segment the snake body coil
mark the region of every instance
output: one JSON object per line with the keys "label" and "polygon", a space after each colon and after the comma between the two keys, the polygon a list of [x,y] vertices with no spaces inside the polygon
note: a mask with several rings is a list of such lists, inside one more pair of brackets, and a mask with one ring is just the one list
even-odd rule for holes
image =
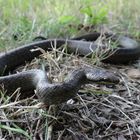
{"label": "snake body coil", "polygon": [[[57,84],[53,84],[49,83],[48,78],[45,72],[41,70],[36,69],[23,72],[7,76],[0,76],[0,84],[3,84],[8,93],[13,92],[16,88],[20,87],[22,92],[27,93],[24,91],[32,91],[36,89],[36,94],[41,101],[48,105],[55,104],[59,104],[75,96],[80,87],[84,84],[90,83],[109,82],[114,83],[118,83],[119,79],[112,73],[105,70],[94,68],[81,68],[73,71],[69,76],[65,82]],[[54,45],[58,48],[67,43],[68,53],[74,52],[78,52],[77,53],[82,56],[88,55],[92,53],[97,49],[98,45],[91,41],[95,41],[100,35],[99,33],[92,33],[94,34],[89,34],[79,37],[68,40],[62,39],[53,39],[40,41],[36,42],[17,48],[6,53],[0,56],[0,71],[1,73],[5,72],[6,73],[14,69],[18,66],[25,63],[27,61],[31,61],[35,57],[36,57],[42,53],[39,51],[30,51],[39,47],[47,51],[51,50]],[[113,36],[112,40],[118,41],[119,47],[115,49],[114,53],[108,57],[106,57],[102,62],[121,63],[126,63],[138,59],[140,56],[140,48],[138,42],[135,41],[127,37],[121,37]],[[106,38],[110,37],[112,35],[106,34]],[[106,49],[103,44],[100,49]]]}

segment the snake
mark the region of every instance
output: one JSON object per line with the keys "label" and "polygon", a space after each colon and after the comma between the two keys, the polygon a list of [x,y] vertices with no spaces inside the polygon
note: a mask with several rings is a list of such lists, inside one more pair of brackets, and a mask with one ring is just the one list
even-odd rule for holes
{"label": "snake", "polygon": [[[24,64],[29,61],[33,60],[34,58],[39,56],[41,53],[41,51],[37,49],[40,48],[46,51],[51,51],[53,45],[57,48],[61,48],[62,46],[66,44],[68,53],[75,53],[80,56],[86,56],[90,57],[98,48],[99,50],[97,53],[100,53],[100,50],[106,50],[106,45],[97,45],[96,40],[101,37],[101,33],[95,32],[73,38],[67,39],[58,39],[60,38],[52,39],[45,39],[40,41],[36,41],[8,51],[0,55],[0,75],[1,73],[0,79],[1,91],[2,89],[3,85],[7,95],[11,94],[18,88],[20,88],[22,94],[29,98],[28,91],[33,91],[40,101],[47,105],[55,105],[63,103],[76,96],[76,94],[82,86],[86,84],[97,83],[97,84],[104,83],[108,83],[117,84],[120,80],[117,74],[113,72],[101,68],[93,67],[81,67],[76,69],[69,73],[65,80],[60,83],[51,83],[49,80],[47,75],[45,71],[40,69],[34,69],[8,75],[8,73],[12,71],[17,67]],[[139,44],[140,43],[129,37],[109,34],[108,32],[103,35],[107,38],[111,39],[113,42],[117,43],[117,47],[113,49],[113,53],[110,53],[110,49],[105,53],[107,57],[106,57],[100,61],[106,63],[121,64],[125,64],[135,60],[139,59],[140,55],[140,48]]]}

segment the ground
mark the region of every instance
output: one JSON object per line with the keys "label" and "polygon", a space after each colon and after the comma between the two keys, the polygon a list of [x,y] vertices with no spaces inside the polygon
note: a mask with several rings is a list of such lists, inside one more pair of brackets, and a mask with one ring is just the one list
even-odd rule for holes
{"label": "ground", "polygon": [[[50,78],[54,82],[62,82],[69,72],[79,66],[96,66],[115,71],[120,75],[120,84],[112,86],[108,85],[86,85],[81,89],[75,98],[59,106],[42,107],[42,106],[36,97],[32,97],[24,99],[20,99],[20,91],[18,89],[8,97],[5,94],[5,89],[1,90],[0,111],[0,139],[18,139],[51,140],[88,140],[92,139],[99,140],[135,140],[140,139],[140,79],[139,74],[140,62],[136,62],[128,65],[112,65],[99,62],[99,58],[94,59],[86,58],[82,58],[75,55],[65,54],[59,50],[54,49],[52,52],[44,52],[40,57],[35,59],[30,63],[28,63],[24,66],[19,67],[16,71],[21,71],[36,68],[45,68]],[[90,0],[82,2],[81,0],[76,1],[72,0],[68,2],[64,0],[60,5],[60,0],[48,1],[43,0],[39,1],[35,0],[34,2],[30,0],[23,2],[19,0],[14,0],[4,1],[0,0],[1,9],[0,46],[2,50],[9,49],[15,47],[31,42],[33,38],[39,35],[42,35],[48,38],[57,37],[61,37],[66,38],[89,32],[96,30],[104,32],[107,31],[129,35],[138,40],[139,38],[139,1],[135,0],[127,2],[124,0],[96,1]],[[11,99],[13,95],[17,95],[15,99]],[[91,6],[92,1],[94,4]],[[94,14],[90,16],[93,12]]]}

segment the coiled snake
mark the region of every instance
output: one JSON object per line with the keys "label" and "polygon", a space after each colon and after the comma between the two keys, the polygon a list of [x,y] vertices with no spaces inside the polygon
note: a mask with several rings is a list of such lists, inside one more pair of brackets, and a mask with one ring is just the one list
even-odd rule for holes
{"label": "coiled snake", "polygon": [[[55,104],[59,104],[68,100],[69,99],[74,97],[79,89],[83,84],[87,84],[92,82],[94,83],[107,82],[114,83],[118,83],[119,81],[118,77],[113,73],[106,70],[95,68],[80,68],[73,71],[63,83],[53,84],[49,83],[48,78],[45,72],[39,69],[35,69],[19,73],[6,76],[5,77],[6,73],[13,70],[18,66],[25,63],[27,61],[31,61],[35,57],[39,56],[42,53],[39,51],[30,51],[31,49],[35,49],[39,47],[47,51],[51,50],[53,45],[57,44],[56,45],[57,48],[63,46],[61,45],[67,44],[68,51],[69,53],[73,52],[77,52],[81,56],[89,55],[95,52],[98,46],[94,41],[102,34],[94,32],[96,33],[93,33],[74,38],[70,39],[48,39],[31,43],[7,52],[0,56],[0,73],[4,73],[4,76],[0,76],[0,84],[5,86],[4,87],[7,91],[7,93],[11,93],[19,87],[21,88],[21,92],[26,93],[25,91],[32,91],[36,89],[36,94],[40,100],[42,102],[48,105]],[[113,48],[114,52],[110,55],[110,49],[106,55],[109,56],[102,60],[103,62],[116,63],[127,63],[134,60],[138,59],[140,56],[140,50],[139,43],[134,40],[127,37],[108,34],[104,34],[106,38],[111,38],[111,40],[117,42],[117,48]],[[105,45],[101,45],[99,49],[105,49]]]}

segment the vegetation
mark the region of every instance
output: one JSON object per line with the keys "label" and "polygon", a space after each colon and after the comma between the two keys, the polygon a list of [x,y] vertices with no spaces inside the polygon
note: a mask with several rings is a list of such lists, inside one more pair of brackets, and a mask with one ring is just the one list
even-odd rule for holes
{"label": "vegetation", "polygon": [[[140,33],[140,19],[139,15],[140,11],[140,4],[139,0],[69,0],[4,0],[0,0],[0,50],[5,50],[25,44],[32,41],[33,38],[39,35],[44,36],[48,38],[53,37],[62,37],[66,38],[71,37],[88,32],[101,30],[117,32],[123,34],[127,34],[139,39]],[[73,118],[75,114],[71,112],[61,112],[61,115],[49,112],[51,109],[46,113],[45,109],[40,108],[37,100],[31,98],[18,101],[18,90],[12,95],[17,94],[17,98],[12,102],[10,97],[4,96],[4,91],[0,93],[1,94],[0,119],[0,138],[23,139],[44,139],[48,140],[51,136],[50,132],[52,131],[51,125],[47,124],[54,122],[50,119],[57,120],[56,127],[58,122],[63,123],[63,117],[69,116]],[[123,97],[118,96],[114,96],[107,97],[107,95],[92,95],[93,100],[92,105],[95,105],[99,114],[100,110],[103,117],[104,107],[108,107],[109,116],[113,115],[110,113],[114,108],[122,115],[118,116],[119,120],[117,125],[114,124],[115,130],[112,125],[113,121],[105,128],[100,126],[105,130],[106,134],[102,134],[102,139],[107,134],[109,136],[115,137],[118,130],[117,127],[122,129],[123,134],[125,130],[129,130],[129,132],[135,131],[137,135],[139,128],[136,132],[137,127],[134,123],[130,125],[129,122],[134,121],[127,113],[120,109],[125,101],[123,108],[128,108],[132,107],[132,110],[139,110],[139,105],[133,99],[125,98],[125,93]],[[55,58],[54,57],[56,52],[51,52],[52,55],[44,54],[50,57],[46,58],[45,56],[41,57],[47,61],[51,70],[58,69],[50,75],[55,79],[54,75],[59,75],[58,81],[62,80],[66,73],[62,73],[61,71],[66,71],[66,68],[60,69],[53,66]],[[73,66],[74,67],[79,63],[82,65],[88,61],[82,60],[74,56],[65,57],[65,60],[62,59],[62,55],[59,51],[60,56],[57,62],[69,67]],[[85,107],[87,110],[87,106],[83,102],[80,96],[79,98],[81,102],[79,109],[76,105],[74,109],[78,109],[79,113],[75,121],[80,122],[77,118],[83,117],[84,124],[89,130],[88,124],[84,123],[86,122],[93,126],[96,124],[89,123],[85,118],[88,116],[78,116],[81,112],[80,111]],[[124,84],[129,92],[135,90],[138,92],[138,87],[134,88],[132,84],[129,82]],[[60,137],[67,131],[72,134],[70,129],[64,129],[56,134]],[[40,65],[41,59],[37,61],[33,61],[30,66],[26,65],[26,68],[33,67],[32,65]],[[128,139],[133,139],[133,135],[129,134],[125,137]],[[97,91],[97,93],[109,93],[111,92]],[[108,121],[102,118],[97,118],[101,121]],[[138,112],[133,114],[134,119],[136,115],[138,116]],[[89,91],[86,87],[82,92]],[[114,119],[118,115],[115,111]],[[89,105],[89,101],[85,103]],[[99,130],[94,126],[95,130]],[[102,108],[96,105],[101,105]],[[94,121],[100,123],[98,120]],[[71,66],[67,66],[70,64],[71,62]],[[133,128],[129,127],[133,125]],[[83,131],[89,131],[84,129]],[[130,89],[127,87],[130,86]]]}
{"label": "vegetation", "polygon": [[[22,0],[0,0],[1,9],[0,14],[1,19],[0,22],[0,37],[1,35],[0,42],[1,40],[0,46],[1,48],[5,47],[14,46],[14,47],[32,40],[36,36],[41,34],[47,37],[58,37],[62,36],[67,37],[75,35],[80,33],[81,29],[78,29],[78,25],[91,26],[91,25],[95,26],[100,24],[104,24],[108,25],[108,27],[121,33],[125,33],[130,34],[137,37],[139,36],[139,17],[138,13],[140,12],[139,8],[140,4],[138,0],[132,0],[134,1],[126,0],[85,0],[76,0],[78,1],[71,0],[67,1],[67,0],[60,1],[62,0],[27,0],[23,2]],[[17,36],[14,38],[18,38],[18,41],[13,40],[14,36]]]}

